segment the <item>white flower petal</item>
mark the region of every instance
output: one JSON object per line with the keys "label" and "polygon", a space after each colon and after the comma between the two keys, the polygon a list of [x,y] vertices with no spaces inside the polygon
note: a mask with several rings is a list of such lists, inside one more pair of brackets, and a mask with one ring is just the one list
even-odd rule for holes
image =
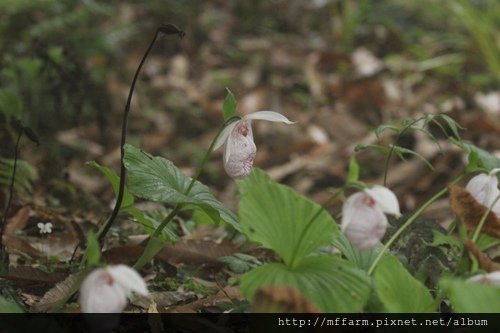
{"label": "white flower petal", "polygon": [[43,222],[42,224],[41,222],[37,224],[38,228],[40,229],[44,229],[45,226]]}
{"label": "white flower petal", "polygon": [[[466,186],[466,189],[476,200],[478,202],[484,206],[488,207],[495,201],[496,197],[500,194],[500,190],[498,188],[498,179],[495,174],[499,169],[493,169],[490,174],[480,174],[474,177],[470,180]],[[498,210],[495,207],[494,211]]]}
{"label": "white flower petal", "polygon": [[500,286],[500,271],[494,271],[494,272],[487,274],[479,274],[472,277],[467,280],[467,281],[471,282],[489,284],[493,285]]}
{"label": "white flower petal", "polygon": [[118,313],[123,311],[127,304],[126,295],[124,291],[116,282],[107,269],[99,268],[90,273],[83,282],[80,291],[80,299],[81,311],[84,313]]}
{"label": "white flower petal", "polygon": [[497,175],[495,174],[500,172],[500,168],[495,168],[491,170],[489,174],[490,175]]}
{"label": "white flower petal", "polygon": [[398,200],[396,196],[392,191],[385,187],[377,185],[369,189],[365,189],[364,192],[371,196],[375,201],[382,211],[382,212],[393,215],[399,216],[401,215]]}
{"label": "white flower petal", "polygon": [[[383,236],[388,225],[387,219],[383,213],[378,207],[371,197],[365,193],[361,192],[349,197],[344,206],[344,215],[342,219],[342,230],[349,241],[353,245],[357,248],[362,250],[371,248],[375,246]],[[355,198],[348,203],[347,201],[353,197]]]}
{"label": "white flower petal", "polygon": [[361,192],[359,192],[352,195],[346,199],[343,205],[342,212],[341,231],[344,232],[350,222],[352,222],[353,218],[356,214],[358,208],[362,205],[362,201],[365,194]]}
{"label": "white flower petal", "polygon": [[214,150],[215,150],[222,146],[226,141],[229,137],[232,131],[237,124],[238,123],[242,121],[240,120],[241,121],[236,121],[232,123],[225,128],[224,129],[217,140],[214,146]]}
{"label": "white flower petal", "polygon": [[234,179],[242,179],[247,177],[250,173],[253,166],[253,161],[256,154],[256,147],[253,141],[248,134],[249,131],[246,123],[241,123],[237,128],[236,126],[227,141],[226,145],[226,149],[224,153],[224,167],[229,176]]}
{"label": "white flower petal", "polygon": [[137,271],[125,265],[121,264],[116,266],[110,266],[108,269],[109,272],[119,286],[120,286],[127,296],[129,296],[131,291],[138,293],[142,295],[147,295],[148,291],[147,287],[143,279]]}
{"label": "white flower petal", "polygon": [[284,116],[279,113],[271,111],[259,111],[254,113],[246,115],[244,119],[254,120],[252,119],[265,120],[275,122],[283,122],[287,124],[291,124],[295,123],[289,120]]}

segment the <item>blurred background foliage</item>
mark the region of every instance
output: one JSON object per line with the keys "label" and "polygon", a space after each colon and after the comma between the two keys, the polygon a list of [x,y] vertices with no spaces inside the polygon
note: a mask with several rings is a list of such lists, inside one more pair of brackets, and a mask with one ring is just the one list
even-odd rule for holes
{"label": "blurred background foliage", "polygon": [[[243,38],[260,37],[273,44],[305,44],[303,48],[330,50],[349,57],[356,48],[363,46],[385,62],[394,75],[412,77],[423,85],[431,78],[439,80],[441,89],[448,90],[450,95],[466,93],[470,97],[476,92],[497,89],[500,81],[500,7],[496,0],[380,0],[376,1],[362,0],[297,0],[171,1],[21,0],[0,0],[0,11],[0,156],[12,157],[15,132],[10,124],[13,118],[19,119],[41,136],[51,137],[58,131],[93,123],[99,128],[97,140],[106,145],[110,128],[119,128],[122,102],[114,104],[111,80],[118,80],[128,85],[138,57],[131,56],[142,52],[158,25],[163,22],[175,23],[188,33],[183,42],[157,48],[164,59],[179,52],[188,57],[192,77],[209,72],[220,96],[224,95],[224,87],[238,84],[236,75],[227,68],[249,64],[262,68],[262,80],[271,85],[284,78],[276,78],[265,55],[258,51],[246,53],[235,47]],[[181,102],[175,93],[167,90],[162,97],[170,106],[172,115],[179,119],[185,112],[203,119],[203,106]],[[283,92],[308,107],[332,103],[332,98],[313,102],[308,94],[308,83],[306,78],[301,84]],[[207,42],[219,53],[209,61],[205,59]],[[198,148],[182,141],[183,150],[199,156]],[[203,128],[194,121],[187,136],[200,134]],[[139,86],[138,90],[148,95],[159,94],[150,87]],[[154,107],[143,102],[143,113],[152,115]],[[147,70],[142,79],[149,80]],[[335,69],[342,72],[342,63]],[[182,123],[178,131],[184,130]]]}

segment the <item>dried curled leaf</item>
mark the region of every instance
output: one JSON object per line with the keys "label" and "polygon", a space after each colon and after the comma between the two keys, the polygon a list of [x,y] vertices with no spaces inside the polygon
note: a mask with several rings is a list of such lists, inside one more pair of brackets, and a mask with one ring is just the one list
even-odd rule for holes
{"label": "dried curled leaf", "polygon": [[87,270],[83,270],[71,275],[61,282],[55,285],[52,289],[48,290],[40,301],[34,307],[37,311],[42,312],[51,312],[61,306],[77,291],[81,284],[87,273]]}
{"label": "dried curled leaf", "polygon": [[66,274],[61,273],[47,272],[41,270],[30,266],[18,266],[10,269],[8,275],[5,277],[10,280],[16,281],[17,283],[24,284],[34,283],[38,284],[43,283],[56,283],[62,280],[66,277]]}
{"label": "dried curled leaf", "polygon": [[254,297],[254,301],[252,311],[257,313],[261,312],[270,313],[317,313],[322,312],[317,308],[304,296],[293,288],[286,286],[265,286],[258,289]]}
{"label": "dried curled leaf", "polygon": [[484,270],[489,273],[495,271],[500,271],[500,264],[493,262],[487,255],[480,251],[474,243],[469,239],[464,239],[464,244],[468,251],[473,254],[476,259],[477,259],[479,264],[479,268]]}
{"label": "dried curled leaf", "polygon": [[[450,184],[448,186],[450,194],[450,207],[461,223],[463,223],[469,231],[474,231],[488,208],[479,203],[466,189]],[[500,218],[497,218],[495,214],[490,211],[487,216],[484,224],[480,232],[495,237],[500,238]]]}

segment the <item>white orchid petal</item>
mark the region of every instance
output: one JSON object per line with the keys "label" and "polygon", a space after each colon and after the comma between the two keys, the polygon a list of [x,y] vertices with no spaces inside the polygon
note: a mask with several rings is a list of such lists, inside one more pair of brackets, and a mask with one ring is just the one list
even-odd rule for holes
{"label": "white orchid petal", "polygon": [[[223,154],[223,160],[224,164],[227,163],[231,155],[232,145],[233,147],[232,140],[232,135],[230,134],[227,139]],[[234,129],[235,128],[231,129],[234,130]]]}
{"label": "white orchid petal", "polygon": [[375,202],[369,195],[363,192],[359,192],[347,199],[344,205],[342,223],[342,230],[346,237],[352,245],[361,250],[368,249],[374,247],[384,235],[388,224],[387,219]]}
{"label": "white orchid petal", "polygon": [[225,128],[224,129],[217,140],[214,146],[214,150],[215,150],[222,146],[226,142],[235,126],[241,121],[236,121],[232,123]]}
{"label": "white orchid petal", "polygon": [[242,179],[247,177],[250,173],[253,166],[253,161],[256,154],[256,147],[253,141],[248,134],[248,128],[247,123],[243,123],[234,129],[227,141],[224,159],[224,167],[228,175],[234,179]]}
{"label": "white orchid petal", "polygon": [[500,168],[495,168],[491,170],[489,174],[490,175],[497,175],[495,174],[500,172]]}
{"label": "white orchid petal", "polygon": [[470,282],[473,282],[483,284],[488,284],[498,286],[500,286],[500,271],[494,271],[494,272],[487,274],[481,274],[471,277],[466,281]]}
{"label": "white orchid petal", "polygon": [[45,226],[43,222],[42,224],[41,222],[37,224],[37,227],[40,229],[44,229]]}
{"label": "white orchid petal", "polygon": [[114,280],[113,276],[109,273],[107,269],[99,268],[90,273],[83,282],[80,291],[80,299],[81,311],[84,313],[118,313],[123,311],[127,304],[126,295],[124,291]]}
{"label": "white orchid petal", "polygon": [[363,199],[364,194],[362,192],[358,192],[358,193],[352,195],[348,198],[345,201],[343,205],[342,212],[341,231],[344,232],[348,225],[352,222],[353,218],[356,214],[357,210],[360,206]]}
{"label": "white orchid petal", "polygon": [[137,271],[127,266],[122,264],[123,265],[112,266],[108,268],[109,272],[119,286],[120,286],[127,296],[129,296],[131,291],[138,293],[142,295],[146,295],[149,293],[146,285],[143,279]]}
{"label": "white orchid petal", "polygon": [[295,123],[291,121],[287,118],[279,113],[271,111],[259,111],[254,113],[246,115],[243,119],[254,120],[252,119],[261,120],[265,120],[275,122],[283,122],[287,124],[291,124]]}
{"label": "white orchid petal", "polygon": [[396,196],[392,191],[385,187],[377,185],[369,189],[365,189],[364,192],[371,196],[375,201],[382,211],[382,212],[393,215],[397,216],[401,216],[398,200]]}

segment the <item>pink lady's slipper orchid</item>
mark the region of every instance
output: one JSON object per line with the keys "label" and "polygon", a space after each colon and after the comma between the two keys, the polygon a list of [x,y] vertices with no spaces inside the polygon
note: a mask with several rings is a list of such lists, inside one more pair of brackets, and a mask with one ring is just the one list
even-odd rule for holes
{"label": "pink lady's slipper orchid", "polygon": [[341,229],[349,241],[357,248],[361,250],[373,248],[385,233],[388,223],[385,213],[400,216],[400,211],[398,201],[394,193],[388,189],[382,186],[374,186],[374,187],[355,194],[351,196],[344,202]]}
{"label": "pink lady's slipper orchid", "polygon": [[[490,207],[500,194],[500,190],[498,188],[498,179],[496,173],[500,172],[500,168],[495,168],[488,174],[480,174],[472,178],[466,186],[466,190],[475,198],[477,202],[486,207]],[[494,212],[498,218],[500,215],[500,199],[496,201],[496,202],[492,208],[492,212]]]}
{"label": "pink lady's slipper orchid", "polygon": [[256,153],[256,147],[253,140],[253,135],[251,125],[251,120],[257,119],[275,122],[283,122],[287,124],[293,124],[286,117],[276,112],[268,111],[260,111],[245,116],[240,120],[233,122],[224,129],[215,144],[214,150],[225,144],[225,149],[223,155],[224,168],[230,177],[234,179],[242,179],[248,177],[251,171]]}
{"label": "pink lady's slipper orchid", "polygon": [[84,313],[119,313],[123,311],[127,304],[127,298],[134,292],[143,295],[147,295],[148,291],[145,283],[140,275],[133,269],[125,265],[118,265],[114,266],[109,266],[105,268],[99,268],[90,273],[84,281],[80,289],[80,299],[81,311]]}
{"label": "pink lady's slipper orchid", "polygon": [[498,286],[500,286],[500,271],[495,271],[488,274],[482,274],[476,275],[468,279],[467,281],[482,284],[488,284]]}

